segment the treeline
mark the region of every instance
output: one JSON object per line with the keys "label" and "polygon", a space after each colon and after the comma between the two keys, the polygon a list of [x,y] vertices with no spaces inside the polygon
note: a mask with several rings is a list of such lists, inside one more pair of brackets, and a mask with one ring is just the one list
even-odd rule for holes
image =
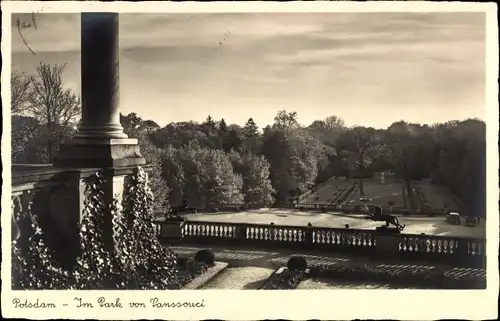
{"label": "treeline", "polygon": [[[138,138],[145,158],[154,165],[151,180],[156,199],[156,210],[160,212],[187,199],[190,207],[216,207],[221,204],[245,202],[270,204],[274,202],[286,202],[333,176],[343,176],[359,180],[361,192],[363,187],[363,178],[371,177],[375,172],[390,170],[405,182],[410,194],[412,189],[411,181],[427,178],[446,187],[461,200],[473,215],[485,215],[485,123],[480,120],[451,121],[443,124],[427,125],[397,122],[385,129],[361,127],[347,127],[341,119],[335,116],[315,121],[307,127],[299,124],[297,113],[283,110],[276,114],[273,124],[260,128],[251,117],[243,126],[228,123],[223,119],[216,120],[208,116],[204,122],[177,122],[161,127],[152,120],[144,120],[134,113],[120,116],[122,124],[128,136]],[[12,78],[12,159],[14,163],[50,163],[62,139],[71,136],[76,128],[80,106],[76,95],[63,88],[61,78],[63,67],[40,65],[34,78],[15,72]],[[59,99],[45,99],[54,92],[58,93]]]}

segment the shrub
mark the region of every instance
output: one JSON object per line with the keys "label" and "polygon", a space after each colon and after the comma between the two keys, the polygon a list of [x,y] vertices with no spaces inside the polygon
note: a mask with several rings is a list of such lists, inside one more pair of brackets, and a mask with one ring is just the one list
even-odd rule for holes
{"label": "shrub", "polygon": [[305,258],[301,256],[294,256],[290,258],[287,263],[287,268],[291,271],[303,271],[307,269],[307,262]]}
{"label": "shrub", "polygon": [[326,213],[327,211],[326,205],[325,207],[324,205],[321,209],[322,213]]}
{"label": "shrub", "polygon": [[298,285],[302,279],[304,275],[304,271],[293,271],[287,270],[278,274],[274,273],[263,285],[260,289],[265,290],[287,290],[296,289]]}
{"label": "shrub", "polygon": [[181,289],[185,285],[191,281],[197,276],[203,274],[209,268],[204,262],[199,262],[191,258],[183,258],[177,263],[178,273],[179,282],[173,284],[168,287],[170,289]]}
{"label": "shrub", "polygon": [[213,266],[215,262],[215,257],[213,252],[209,250],[205,249],[197,252],[194,258],[196,262],[201,262],[209,266]]}

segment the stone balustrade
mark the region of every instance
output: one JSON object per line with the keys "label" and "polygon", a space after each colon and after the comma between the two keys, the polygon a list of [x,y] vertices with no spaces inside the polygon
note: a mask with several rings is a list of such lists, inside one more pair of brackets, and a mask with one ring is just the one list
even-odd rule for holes
{"label": "stone balustrade", "polygon": [[457,237],[449,237],[430,235],[400,234],[382,234],[372,230],[330,228],[255,224],[207,222],[199,221],[186,221],[182,227],[182,236],[180,243],[186,244],[221,245],[263,246],[268,247],[278,246],[292,249],[297,248],[350,254],[367,255],[379,258],[388,258],[448,263],[464,266],[484,267],[486,256],[484,239]]}
{"label": "stone balustrade", "polygon": [[[181,230],[181,243],[255,246],[297,248],[382,257],[439,262],[448,262],[459,265],[472,266],[485,266],[485,239],[408,234],[384,235],[372,230],[294,226],[186,221]],[[40,227],[44,230],[48,245],[63,257],[78,252],[76,240],[73,236],[78,233],[78,223],[83,190],[75,184],[82,186],[86,178],[96,171],[91,169],[74,171],[67,169],[63,170],[47,165],[12,165],[12,203],[13,241],[26,242],[34,231],[30,222],[34,214],[40,219]],[[226,204],[225,209],[243,209],[246,204]],[[311,209],[320,209],[326,206],[321,204],[301,205]],[[131,169],[122,168],[119,172],[114,171],[114,175],[123,175]],[[247,204],[250,209],[265,207],[261,204]]]}

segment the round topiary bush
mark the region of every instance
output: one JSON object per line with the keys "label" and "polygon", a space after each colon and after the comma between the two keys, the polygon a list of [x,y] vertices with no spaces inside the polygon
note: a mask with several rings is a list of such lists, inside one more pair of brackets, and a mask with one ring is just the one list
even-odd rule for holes
{"label": "round topiary bush", "polygon": [[305,258],[301,256],[293,256],[288,260],[287,265],[288,270],[293,271],[303,271],[307,269],[307,262]]}
{"label": "round topiary bush", "polygon": [[207,264],[209,266],[210,266],[214,265],[215,259],[214,254],[212,251],[205,249],[197,252],[194,258],[196,261]]}

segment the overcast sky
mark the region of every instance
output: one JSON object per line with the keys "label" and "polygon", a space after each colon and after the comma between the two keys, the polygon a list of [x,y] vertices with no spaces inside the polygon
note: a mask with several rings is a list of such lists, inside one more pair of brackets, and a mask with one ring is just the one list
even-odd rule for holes
{"label": "overcast sky", "polygon": [[[349,124],[383,127],[402,119],[413,122],[430,123],[473,117],[485,118],[485,13],[321,13],[201,14],[120,14],[120,47],[121,108],[124,113],[137,112],[141,117],[154,120],[162,126],[172,121],[203,120],[209,114],[216,119],[224,118],[226,122],[242,124],[250,117],[254,118],[260,127],[270,124],[278,110],[296,111],[302,124],[308,125],[314,120],[337,114]],[[17,29],[13,27],[12,42],[12,69],[33,74],[39,59],[49,63],[67,64],[65,85],[80,91],[80,14],[37,14],[36,19],[37,29],[27,28],[22,31],[25,39],[37,56],[32,55],[20,39]],[[32,15],[13,15],[13,25],[17,18],[29,22]]]}

